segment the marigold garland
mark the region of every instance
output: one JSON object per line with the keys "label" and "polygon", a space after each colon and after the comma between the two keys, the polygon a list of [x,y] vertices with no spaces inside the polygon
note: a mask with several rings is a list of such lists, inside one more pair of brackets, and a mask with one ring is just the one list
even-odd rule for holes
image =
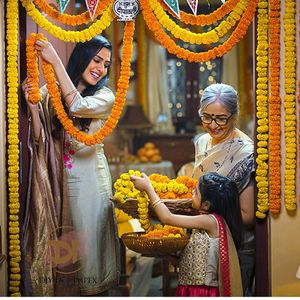
{"label": "marigold garland", "polygon": [[296,139],[296,99],[295,95],[296,91],[296,59],[295,55],[296,51],[295,34],[296,31],[295,20],[296,11],[295,6],[295,1],[291,0],[285,0],[284,27],[285,39],[284,37],[285,49],[285,64],[284,68],[285,80],[284,86],[285,92],[284,100],[285,118],[285,142],[286,146],[285,149],[286,153],[285,164],[285,175],[284,180],[285,184],[284,191],[285,206],[288,211],[293,211],[297,209],[296,194],[296,154],[297,150]]}
{"label": "marigold garland", "polygon": [[[134,29],[134,22],[126,22],[123,39],[122,60],[120,75],[115,101],[110,115],[102,127],[97,132],[92,135],[89,135],[77,129],[69,118],[64,109],[58,87],[56,83],[54,72],[51,65],[46,62],[47,61],[42,60],[42,68],[49,93],[52,102],[58,117],[64,128],[70,135],[79,141],[84,143],[87,145],[92,145],[100,143],[106,136],[108,136],[115,127],[118,122],[124,105],[130,77],[130,61],[132,53]],[[30,41],[34,44],[36,39],[40,38],[42,34],[31,34]],[[36,73],[28,75],[33,81],[39,81],[36,77]],[[30,72],[31,68],[27,71]]]}
{"label": "marigold garland", "polygon": [[174,37],[181,39],[183,41],[193,44],[210,44],[219,42],[219,39],[227,34],[230,29],[240,20],[242,14],[247,12],[246,8],[249,1],[247,0],[241,0],[234,9],[225,20],[224,20],[213,29],[202,33],[194,33],[188,30],[189,29],[182,28],[173,21],[167,14],[159,4],[158,0],[153,0],[149,2],[152,10],[155,14],[158,21],[163,27],[174,35]]}
{"label": "marigold garland", "polygon": [[270,196],[269,194],[270,209],[271,213],[276,214],[280,213],[281,203],[281,155],[280,151],[281,137],[280,123],[281,117],[280,81],[280,0],[270,0],[270,38],[269,42],[270,70],[270,86],[269,109],[269,172]]}
{"label": "marigold garland", "polygon": [[[64,24],[74,26],[91,23],[94,20],[91,20],[89,12],[87,11],[79,15],[60,14],[60,12],[56,9],[48,4],[45,0],[33,0],[33,1],[39,8],[39,9],[47,15],[56,20]],[[111,4],[112,0],[101,0],[98,4],[94,17],[95,19],[100,15],[102,15],[104,9]]]}
{"label": "marigold garland", "polygon": [[269,137],[268,132],[268,1],[263,0],[259,0],[258,7],[257,34],[257,47],[256,51],[257,57],[257,84],[256,95],[257,117],[257,156],[256,160],[257,164],[256,174],[257,190],[258,190],[257,197],[257,206],[256,217],[261,218],[266,218],[266,213],[269,209],[269,198],[268,189],[269,185],[268,178],[268,166],[267,162],[268,158],[268,141]]}
{"label": "marigold garland", "polygon": [[[125,203],[127,199],[132,198],[137,199],[138,205],[137,209],[139,216],[139,221],[144,230],[148,233],[150,232],[149,236],[153,236],[154,232],[156,234],[169,235],[164,232],[161,224],[151,224],[148,212],[149,212],[149,200],[148,196],[146,192],[137,190],[133,183],[130,179],[130,175],[141,177],[141,173],[139,171],[129,170],[128,173],[121,174],[119,178],[115,181],[114,186],[115,192],[114,196],[121,204]],[[179,197],[185,194],[185,198],[192,198],[192,191],[195,188],[197,181],[193,179],[186,176],[180,176],[175,179],[170,180],[167,176],[158,174],[151,174],[149,178],[153,187],[155,191],[161,199],[166,199],[166,197],[162,198],[161,196],[169,193],[169,196],[173,196],[172,200],[173,199],[178,199],[184,197]]]}
{"label": "marigold garland", "polygon": [[130,179],[130,175],[134,175],[140,177],[141,177],[141,173],[139,171],[129,170],[128,173],[121,174],[119,180],[118,178],[114,184],[115,191],[117,192],[113,195],[121,202],[119,203],[124,203],[127,198],[136,198],[138,203],[138,207],[139,221],[142,227],[146,232],[150,231],[154,229],[154,225],[150,221],[148,214],[149,201],[148,196],[146,192],[137,190],[134,186]]}
{"label": "marigold garland", "polygon": [[[185,23],[186,24],[202,26],[206,25],[210,25],[214,23],[215,23],[221,19],[226,15],[232,11],[239,1],[240,0],[228,0],[217,9],[215,10],[210,14],[203,14],[195,16],[195,15],[187,13],[181,10],[180,11],[180,21]],[[161,0],[159,0],[164,9],[174,16],[176,16],[175,15],[165,3]]]}
{"label": "marigold garland", "polygon": [[9,270],[10,274],[9,287],[9,292],[11,296],[21,296],[20,289],[20,280],[21,282],[20,267],[21,256],[20,247],[20,239],[19,234],[20,230],[19,219],[19,210],[20,206],[19,199],[19,117],[18,94],[18,14],[19,12],[17,0],[7,0],[6,9],[7,14],[6,19],[7,33],[6,31],[7,46],[6,50],[7,60],[7,84],[8,88],[7,93],[7,120],[8,124],[7,147],[7,158],[8,168],[7,172],[8,182],[9,219],[10,221],[8,225],[9,239]]}
{"label": "marigold garland", "polygon": [[242,17],[239,23],[234,30],[229,38],[222,44],[211,49],[206,52],[194,53],[180,47],[165,33],[161,25],[157,20],[147,0],[140,0],[140,4],[142,9],[142,13],[145,21],[150,30],[153,32],[156,38],[161,44],[164,47],[172,54],[176,55],[179,58],[186,60],[190,62],[201,62],[220,57],[232,49],[235,44],[244,36],[252,20],[257,6],[258,0],[253,0],[249,2],[249,6],[246,12]]}
{"label": "marigold garland", "polygon": [[34,5],[30,0],[21,0],[22,5],[26,9],[27,13],[37,25],[45,30],[50,34],[55,37],[61,40],[68,42],[84,42],[89,40],[93,38],[94,36],[99,34],[110,25],[113,20],[115,16],[112,9],[112,4],[110,4],[104,12],[100,19],[95,22],[87,28],[81,31],[71,31],[65,30],[55,25],[48,21]]}

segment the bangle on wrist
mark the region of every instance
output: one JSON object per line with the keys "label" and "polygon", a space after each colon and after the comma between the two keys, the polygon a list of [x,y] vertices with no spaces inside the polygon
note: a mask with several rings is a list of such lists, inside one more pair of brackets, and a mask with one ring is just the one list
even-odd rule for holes
{"label": "bangle on wrist", "polygon": [[158,202],[162,200],[158,199],[157,199],[152,203],[151,204],[152,208],[153,206],[154,205]]}
{"label": "bangle on wrist", "polygon": [[157,206],[163,202],[159,199],[155,201],[152,205],[153,210],[156,206]]}

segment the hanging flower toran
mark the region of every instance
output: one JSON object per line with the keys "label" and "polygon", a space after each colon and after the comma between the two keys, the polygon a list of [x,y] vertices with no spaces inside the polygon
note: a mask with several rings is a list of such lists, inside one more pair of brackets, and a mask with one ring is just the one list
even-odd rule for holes
{"label": "hanging flower toran", "polygon": [[[91,23],[93,21],[90,17],[89,12],[87,11],[79,15],[60,14],[60,12],[56,9],[54,7],[50,6],[46,0],[33,0],[33,1],[36,5],[43,13],[60,22],[64,24],[74,26]],[[95,13],[94,18],[95,18],[103,14],[103,12],[108,6],[112,4],[112,0],[101,0],[98,5]]]}
{"label": "hanging flower toran", "polygon": [[34,5],[30,0],[21,0],[23,6],[26,10],[28,14],[38,26],[45,30],[50,34],[55,37],[63,41],[70,42],[84,42],[90,40],[95,36],[102,33],[101,32],[109,26],[115,17],[112,7],[112,2],[105,10],[101,18],[92,24],[87,28],[80,31],[71,31],[65,30],[53,24],[46,19],[43,15]]}
{"label": "hanging flower toran", "polygon": [[257,117],[257,156],[256,160],[257,164],[256,175],[255,180],[256,178],[258,192],[257,195],[257,206],[256,217],[261,218],[266,218],[266,213],[269,209],[268,178],[268,166],[267,162],[268,158],[268,142],[269,138],[268,131],[268,2],[264,0],[259,0],[258,7],[257,36],[257,47],[256,51],[257,57],[257,84],[256,95]]}
{"label": "hanging flower toran", "polygon": [[9,218],[8,228],[9,252],[9,276],[8,289],[11,296],[21,296],[20,289],[21,278],[20,267],[21,256],[20,239],[19,208],[20,210],[19,193],[19,126],[18,71],[18,12],[18,0],[7,0],[6,5],[7,13],[6,17],[7,21],[6,25],[7,29],[6,35],[7,43],[6,51],[7,57],[7,120],[8,124],[7,147],[7,159],[8,171],[7,175]]}
{"label": "hanging flower toran", "polygon": [[[49,93],[52,102],[58,117],[64,128],[69,134],[77,140],[88,145],[92,145],[100,143],[106,136],[108,136],[115,127],[118,122],[124,106],[130,75],[130,61],[132,53],[134,29],[134,22],[126,22],[125,26],[123,42],[121,71],[116,94],[116,98],[110,115],[104,124],[102,128],[92,135],[89,135],[77,129],[74,125],[72,121],[68,116],[64,109],[52,66],[42,59],[42,68]],[[33,84],[34,82],[34,96],[39,92],[36,90],[38,79],[38,71],[36,70],[37,64],[34,60],[37,60],[36,51],[34,45],[36,40],[41,38],[46,39],[40,34],[32,34],[27,42],[27,53],[32,53],[32,55],[28,55],[29,61],[27,61],[27,65],[31,65],[36,67],[28,69],[28,76]],[[37,104],[37,98],[31,99],[31,95],[29,93],[29,101]]]}
{"label": "hanging flower toran", "polygon": [[167,14],[157,0],[153,0],[149,2],[152,10],[155,14],[157,19],[161,25],[167,29],[175,38],[179,38],[183,41],[193,44],[210,44],[219,42],[219,39],[227,34],[230,29],[240,20],[241,16],[247,9],[248,0],[241,0],[225,20],[223,20],[220,24],[210,31],[206,31],[202,33],[194,33],[187,29],[182,28],[173,21]]}
{"label": "hanging flower toran", "polygon": [[179,58],[186,60],[190,62],[204,62],[214,58],[222,56],[233,48],[240,39],[245,35],[248,28],[253,18],[257,5],[258,0],[251,0],[247,8],[247,12],[243,14],[243,15],[239,23],[234,30],[231,35],[224,43],[209,50],[205,52],[195,53],[181,47],[177,45],[174,41],[164,30],[161,25],[156,18],[150,5],[148,0],[140,0],[140,3],[145,21],[150,30],[153,32],[157,40],[159,41],[161,45],[169,51],[169,53],[173,54]]}
{"label": "hanging flower toran", "polygon": [[[213,13],[207,14],[195,15],[184,12],[185,11],[180,10],[180,21],[186,24],[203,26],[206,25],[211,25],[215,23],[221,19],[226,15],[232,11],[233,9],[237,4],[239,0],[228,0],[217,9],[212,12]],[[173,14],[173,10],[172,12],[169,7],[165,4],[163,0],[159,0],[161,5],[171,14]]]}

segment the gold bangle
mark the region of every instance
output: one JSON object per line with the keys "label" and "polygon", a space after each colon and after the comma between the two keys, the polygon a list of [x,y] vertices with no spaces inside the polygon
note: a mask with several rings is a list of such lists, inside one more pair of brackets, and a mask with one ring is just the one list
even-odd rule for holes
{"label": "gold bangle", "polygon": [[156,200],[152,203],[151,202],[151,207],[153,207],[153,205],[154,205],[160,201],[162,200],[158,199]]}
{"label": "gold bangle", "polygon": [[152,205],[153,210],[156,206],[157,206],[163,202],[160,200],[156,202]]}
{"label": "gold bangle", "polygon": [[74,89],[67,93],[64,97],[65,100],[66,98],[67,97],[71,95],[76,92],[77,92],[77,90],[75,87]]}

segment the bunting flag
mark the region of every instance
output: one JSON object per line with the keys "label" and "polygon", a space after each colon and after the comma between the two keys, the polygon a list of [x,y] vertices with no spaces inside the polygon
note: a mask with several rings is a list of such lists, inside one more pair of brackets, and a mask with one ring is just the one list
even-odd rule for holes
{"label": "bunting flag", "polygon": [[198,0],[187,0],[187,2],[191,9],[194,15],[198,15],[197,14]]}
{"label": "bunting flag", "polygon": [[95,13],[99,0],[85,0],[88,11],[89,11],[90,17],[93,21]]}
{"label": "bunting flag", "polygon": [[57,3],[59,7],[60,14],[63,14],[70,0],[56,0]]}
{"label": "bunting flag", "polygon": [[179,19],[180,17],[179,5],[178,0],[164,0],[164,1],[168,6],[176,15]]}

